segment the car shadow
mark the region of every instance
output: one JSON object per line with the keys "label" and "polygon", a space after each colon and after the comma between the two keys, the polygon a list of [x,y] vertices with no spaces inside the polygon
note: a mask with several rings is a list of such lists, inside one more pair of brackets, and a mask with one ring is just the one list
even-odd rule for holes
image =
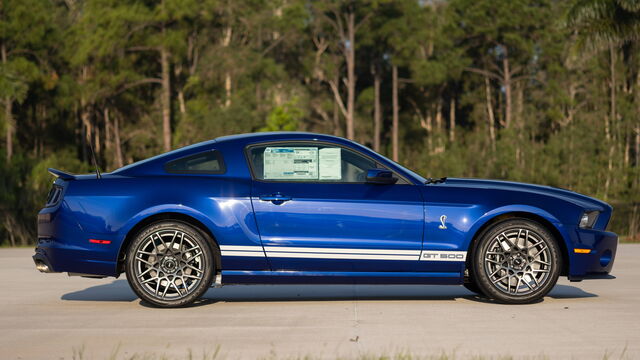
{"label": "car shadow", "polygon": [[[268,302],[301,301],[397,300],[451,301],[462,298],[473,301],[491,303],[492,302],[469,291],[462,286],[440,285],[230,285],[217,288],[210,288],[201,299],[191,306],[199,306],[221,302]],[[64,294],[60,299],[70,301],[102,301],[111,302],[115,301],[128,302],[134,301],[138,298],[130,288],[126,280],[115,280],[110,283],[98,285],[81,290]],[[557,284],[548,296],[555,299],[572,299],[597,297],[597,295],[573,286]]]}

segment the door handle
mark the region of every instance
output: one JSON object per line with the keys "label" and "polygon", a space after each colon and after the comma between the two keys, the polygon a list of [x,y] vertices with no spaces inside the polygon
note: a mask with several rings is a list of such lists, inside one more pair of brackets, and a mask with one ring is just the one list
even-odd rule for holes
{"label": "door handle", "polygon": [[262,195],[258,198],[263,201],[270,201],[275,204],[279,205],[287,201],[291,200],[290,196],[283,195],[279,193],[274,193],[276,194],[268,195]]}

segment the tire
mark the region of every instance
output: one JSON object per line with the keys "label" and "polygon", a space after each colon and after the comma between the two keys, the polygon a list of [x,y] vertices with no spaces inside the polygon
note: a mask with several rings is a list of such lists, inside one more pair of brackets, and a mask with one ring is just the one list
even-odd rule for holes
{"label": "tire", "polygon": [[133,291],[144,301],[155,306],[168,308],[185,306],[192,303],[201,297],[211,285],[215,271],[215,265],[209,241],[195,228],[185,223],[177,221],[162,221],[150,225],[140,231],[133,240],[127,252],[126,261],[126,271],[127,279]]}
{"label": "tire", "polygon": [[515,218],[498,223],[487,231],[479,238],[473,258],[473,272],[477,286],[486,296],[500,303],[511,304],[524,304],[539,301],[555,286],[562,266],[560,249],[553,234],[546,228],[538,223],[527,219]]}

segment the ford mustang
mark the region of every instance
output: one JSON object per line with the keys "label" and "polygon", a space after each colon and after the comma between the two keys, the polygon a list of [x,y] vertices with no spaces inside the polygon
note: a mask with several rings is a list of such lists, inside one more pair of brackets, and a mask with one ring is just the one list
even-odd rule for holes
{"label": "ford mustang", "polygon": [[117,277],[124,272],[132,289],[145,302],[162,307],[184,306],[198,300],[210,287],[231,284],[440,284],[463,285],[479,295],[500,303],[527,303],[539,301],[553,288],[560,274],[575,282],[590,277],[606,278],[612,267],[618,242],[617,235],[606,230],[612,211],[611,205],[568,190],[513,182],[454,178],[426,179],[360,144],[338,137],[312,133],[278,132],[227,136],[185,147],[102,174],[75,175],[51,168],[49,172],[56,177],[44,207],[38,215],[38,243],[33,257],[37,269],[43,272],[60,272],[89,277]]}

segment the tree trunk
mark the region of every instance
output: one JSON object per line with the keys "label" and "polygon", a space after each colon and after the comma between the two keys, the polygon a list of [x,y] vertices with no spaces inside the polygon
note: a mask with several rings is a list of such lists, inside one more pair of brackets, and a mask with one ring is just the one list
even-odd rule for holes
{"label": "tree trunk", "polygon": [[489,137],[491,146],[494,151],[496,150],[495,122],[495,118],[493,110],[493,104],[491,96],[491,88],[489,78],[485,76],[485,83],[486,105],[488,119]]}
{"label": "tree trunk", "polygon": [[455,97],[452,96],[450,100],[449,117],[450,126],[449,127],[449,141],[452,143],[456,142],[455,141],[456,119],[456,110],[455,108],[456,104]]}
{"label": "tree trunk", "polygon": [[355,13],[351,11],[348,15],[347,29],[348,35],[348,43],[346,51],[347,75],[347,120],[346,118],[347,126],[347,138],[354,140],[355,135],[354,129],[355,127],[354,121],[355,101],[356,80],[355,71],[355,33],[356,29],[355,22]]}
{"label": "tree trunk", "polygon": [[[93,146],[93,132],[91,120],[91,115],[89,111],[89,104],[85,96],[84,92],[83,90],[80,99],[80,116],[83,127],[83,161],[90,162],[93,160],[87,156],[86,149],[87,144],[91,149]],[[88,67],[83,65],[81,72],[81,81],[84,86],[88,78]]]}
{"label": "tree trunk", "polygon": [[167,49],[161,46],[160,53],[161,58],[162,80],[161,101],[163,125],[163,147],[165,152],[171,151],[171,108],[170,69],[170,64],[169,59],[170,55]]}
{"label": "tree trunk", "polygon": [[[224,78],[225,96],[225,101],[224,106],[228,108],[231,104],[232,80],[230,70],[226,69]],[[229,26],[223,30],[223,47],[225,48],[229,47],[231,41],[232,35],[232,28]]]}
{"label": "tree trunk", "polygon": [[103,120],[105,124],[105,150],[107,151],[111,151],[113,147],[113,143],[112,130],[113,132],[111,121],[109,114],[109,109],[106,105],[103,109]]}
{"label": "tree trunk", "polygon": [[398,72],[397,65],[392,65],[392,104],[393,108],[392,129],[392,159],[397,162],[399,158],[399,115],[398,92]]}
{"label": "tree trunk", "polygon": [[635,126],[635,165],[636,167],[640,167],[640,125]]}
{"label": "tree trunk", "polygon": [[516,91],[516,112],[515,110],[516,118],[517,133],[516,150],[516,164],[522,168],[524,165],[524,161],[523,152],[521,147],[524,142],[524,120],[523,116],[524,100],[524,96],[523,83],[521,82],[515,85]]}
{"label": "tree trunk", "polygon": [[504,52],[503,63],[503,81],[505,100],[505,128],[509,128],[511,123],[512,115],[512,86],[510,68],[506,47],[503,47]]}
{"label": "tree trunk", "polygon": [[[5,110],[4,119],[5,117],[6,131],[6,161],[10,163],[13,153],[13,140],[15,131],[15,127],[14,120],[12,115],[12,111],[13,99],[9,96],[5,96],[4,100]],[[2,62],[5,66],[8,61],[6,45],[3,42],[0,50],[1,52]]]}
{"label": "tree trunk", "polygon": [[114,121],[113,127],[114,137],[116,167],[119,168],[124,166],[123,154],[120,136],[119,126],[120,118],[119,116],[115,116]]}
{"label": "tree trunk", "polygon": [[380,139],[382,123],[381,114],[380,89],[381,81],[381,77],[378,71],[375,69],[374,76],[374,126],[373,147],[374,151],[379,152],[380,150]]}
{"label": "tree trunk", "polygon": [[442,132],[443,128],[443,121],[442,106],[442,102],[441,98],[439,98],[436,103],[436,115],[435,119],[437,132],[440,134]]}
{"label": "tree trunk", "polygon": [[184,92],[182,89],[178,91],[178,93],[179,109],[182,117],[183,119],[186,113],[186,105],[184,97]]}
{"label": "tree trunk", "polygon": [[6,161],[10,163],[13,153],[13,141],[15,129],[15,125],[13,119],[12,112],[12,108],[13,102],[11,98],[7,96],[5,99],[5,113],[6,135]]}
{"label": "tree trunk", "polygon": [[608,160],[607,170],[604,188],[604,193],[603,200],[608,200],[608,195],[612,180],[613,160],[615,149],[615,140],[613,136],[613,130],[617,115],[616,106],[616,92],[615,51],[613,44],[609,43],[610,63],[610,118],[605,120],[605,136],[609,143]]}
{"label": "tree trunk", "polygon": [[334,99],[333,105],[333,114],[332,118],[333,124],[333,135],[338,136],[342,136],[342,128],[340,122],[340,107],[338,101]]}
{"label": "tree trunk", "polygon": [[615,55],[615,49],[611,43],[609,47],[610,57],[610,117],[609,121],[612,123],[606,127],[608,128],[607,135],[611,137],[611,132],[613,125],[616,120],[617,115],[616,102],[616,81],[615,64],[616,60]]}

